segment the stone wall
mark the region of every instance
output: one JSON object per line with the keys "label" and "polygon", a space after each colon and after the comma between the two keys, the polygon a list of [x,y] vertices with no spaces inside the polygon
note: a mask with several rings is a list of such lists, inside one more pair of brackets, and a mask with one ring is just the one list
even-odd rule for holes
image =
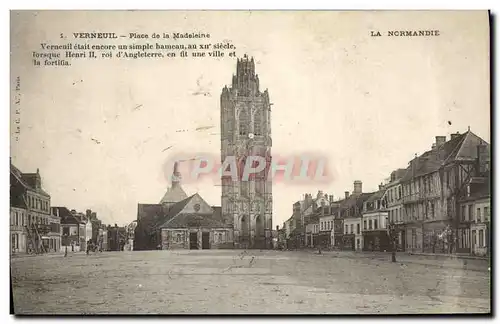
{"label": "stone wall", "polygon": [[162,229],[161,236],[161,246],[162,250],[177,249],[189,249],[189,237],[188,232],[184,229]]}

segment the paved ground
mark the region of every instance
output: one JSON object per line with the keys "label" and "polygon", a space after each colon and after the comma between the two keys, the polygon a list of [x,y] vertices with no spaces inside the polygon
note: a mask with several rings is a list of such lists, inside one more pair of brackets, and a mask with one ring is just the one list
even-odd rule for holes
{"label": "paved ground", "polygon": [[456,313],[490,313],[490,274],[487,260],[469,260],[443,259],[398,255],[398,263],[390,263],[390,254],[360,254],[345,252],[327,252],[320,255],[309,252],[248,251],[232,250],[204,250],[200,251],[155,251],[107,252],[92,255],[72,254],[65,258],[61,255],[12,258],[11,263],[15,310],[16,314],[79,314],[196,313],[295,314],[299,313],[344,314]]}

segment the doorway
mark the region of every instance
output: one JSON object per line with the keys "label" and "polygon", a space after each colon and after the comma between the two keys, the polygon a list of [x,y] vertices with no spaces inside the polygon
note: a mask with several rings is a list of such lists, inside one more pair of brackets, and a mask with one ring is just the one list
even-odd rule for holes
{"label": "doorway", "polygon": [[202,249],[210,249],[209,238],[209,232],[203,232],[202,235]]}
{"label": "doorway", "polygon": [[190,233],[190,249],[198,249],[198,237],[197,232],[194,232]]}

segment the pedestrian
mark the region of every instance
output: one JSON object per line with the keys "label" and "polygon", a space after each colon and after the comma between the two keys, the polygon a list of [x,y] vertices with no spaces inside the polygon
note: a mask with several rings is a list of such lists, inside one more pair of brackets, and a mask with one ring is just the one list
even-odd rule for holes
{"label": "pedestrian", "polygon": [[87,243],[87,245],[86,254],[89,255],[92,244],[92,242],[90,239]]}

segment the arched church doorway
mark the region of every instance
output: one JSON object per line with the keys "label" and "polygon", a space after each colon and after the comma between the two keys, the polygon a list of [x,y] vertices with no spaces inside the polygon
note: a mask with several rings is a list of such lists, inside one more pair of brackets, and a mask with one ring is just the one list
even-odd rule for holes
{"label": "arched church doorway", "polygon": [[240,239],[241,243],[245,246],[248,246],[250,239],[249,230],[250,232],[249,226],[250,228],[250,223],[248,218],[245,214],[241,219],[241,232]]}
{"label": "arched church doorway", "polygon": [[256,248],[262,249],[265,248],[265,241],[264,222],[264,218],[260,215],[256,217],[255,237],[255,242]]}

